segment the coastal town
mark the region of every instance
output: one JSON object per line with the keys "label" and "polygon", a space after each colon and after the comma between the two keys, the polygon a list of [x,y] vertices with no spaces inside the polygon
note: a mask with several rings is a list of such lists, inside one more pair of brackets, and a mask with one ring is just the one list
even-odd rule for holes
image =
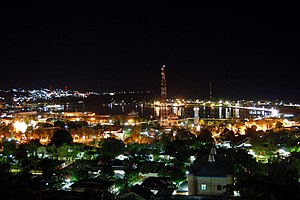
{"label": "coastal town", "polygon": [[233,6],[209,6],[199,2],[142,1],[138,2],[94,1],[2,1],[0,16],[0,64],[1,68],[0,91],[0,199],[15,200],[273,200],[300,199],[300,126],[299,61],[300,47],[299,9],[294,5],[276,7],[250,6],[248,2]]}
{"label": "coastal town", "polygon": [[[83,93],[62,89],[54,91],[50,88],[37,90],[16,89],[9,91],[2,90],[1,105],[1,184],[6,186],[1,192],[13,197],[20,195],[35,199],[52,199],[56,198],[73,199],[87,198],[92,199],[203,199],[208,198],[223,199],[234,198],[239,199],[287,195],[297,197],[299,189],[300,149],[299,145],[300,105],[289,102],[260,100],[242,101],[185,99],[167,99],[162,92],[160,99],[126,101],[126,92],[119,93],[115,92],[97,93],[93,92]],[[103,105],[112,109],[117,106],[135,108],[131,112],[112,114],[103,114],[85,110],[87,101],[92,96],[104,96]],[[141,115],[139,108],[151,110],[149,116]],[[264,188],[260,187],[261,182],[265,182]],[[182,111],[190,110],[189,115]]]}

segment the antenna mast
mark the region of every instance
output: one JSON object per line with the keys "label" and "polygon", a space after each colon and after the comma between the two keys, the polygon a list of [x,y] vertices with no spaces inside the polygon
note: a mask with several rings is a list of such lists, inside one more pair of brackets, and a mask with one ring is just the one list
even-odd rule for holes
{"label": "antenna mast", "polygon": [[162,65],[161,70],[161,101],[160,105],[161,107],[161,111],[160,122],[162,126],[168,125],[167,120],[168,115],[167,102],[167,85],[165,75],[165,65]]}

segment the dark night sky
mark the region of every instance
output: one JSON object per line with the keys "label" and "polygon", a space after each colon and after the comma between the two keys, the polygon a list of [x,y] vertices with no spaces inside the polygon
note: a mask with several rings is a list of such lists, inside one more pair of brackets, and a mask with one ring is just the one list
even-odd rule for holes
{"label": "dark night sky", "polygon": [[209,81],[213,84],[213,96],[217,98],[240,99],[258,98],[267,99],[300,100],[299,92],[298,67],[300,63],[300,39],[299,17],[297,9],[276,9],[272,8],[264,9],[251,9],[246,6],[238,8],[227,8],[205,7],[195,4],[176,4],[172,3],[152,5],[149,0],[147,5],[121,5],[92,4],[87,3],[75,4],[70,1],[60,1],[56,4],[51,1],[44,1],[44,3],[19,3],[1,6],[0,33],[0,59],[1,73],[0,88],[7,89],[12,87],[33,88],[49,87],[50,83],[55,88],[63,88],[66,84],[70,89],[84,91],[155,90],[159,93],[160,81],[160,67],[165,63],[169,96],[208,98]]}

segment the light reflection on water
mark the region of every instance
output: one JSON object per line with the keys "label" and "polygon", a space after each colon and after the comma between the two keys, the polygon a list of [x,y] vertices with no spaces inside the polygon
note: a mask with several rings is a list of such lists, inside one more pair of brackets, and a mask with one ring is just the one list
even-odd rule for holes
{"label": "light reflection on water", "polygon": [[[96,114],[103,115],[126,115],[131,112],[137,112],[140,117],[148,119],[151,118],[158,118],[160,111],[160,107],[151,105],[143,104],[129,104],[123,105],[103,104],[97,105],[89,106],[89,111],[95,112]],[[200,118],[207,118],[230,119],[234,119],[255,117],[264,116],[268,114],[266,111],[257,111],[245,109],[228,107],[212,107],[196,106],[200,109],[197,111]],[[169,111],[175,114],[181,118],[186,118],[188,117],[193,118],[195,115],[194,106],[183,106],[181,107],[177,106],[169,107]]]}

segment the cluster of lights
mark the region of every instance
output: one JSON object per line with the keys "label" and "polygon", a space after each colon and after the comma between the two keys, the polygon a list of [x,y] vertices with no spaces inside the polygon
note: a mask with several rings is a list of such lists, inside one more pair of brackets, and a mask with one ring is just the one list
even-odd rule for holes
{"label": "cluster of lights", "polygon": [[16,131],[16,132],[20,132],[25,133],[27,129],[27,124],[25,122],[21,121],[15,121],[13,125]]}

